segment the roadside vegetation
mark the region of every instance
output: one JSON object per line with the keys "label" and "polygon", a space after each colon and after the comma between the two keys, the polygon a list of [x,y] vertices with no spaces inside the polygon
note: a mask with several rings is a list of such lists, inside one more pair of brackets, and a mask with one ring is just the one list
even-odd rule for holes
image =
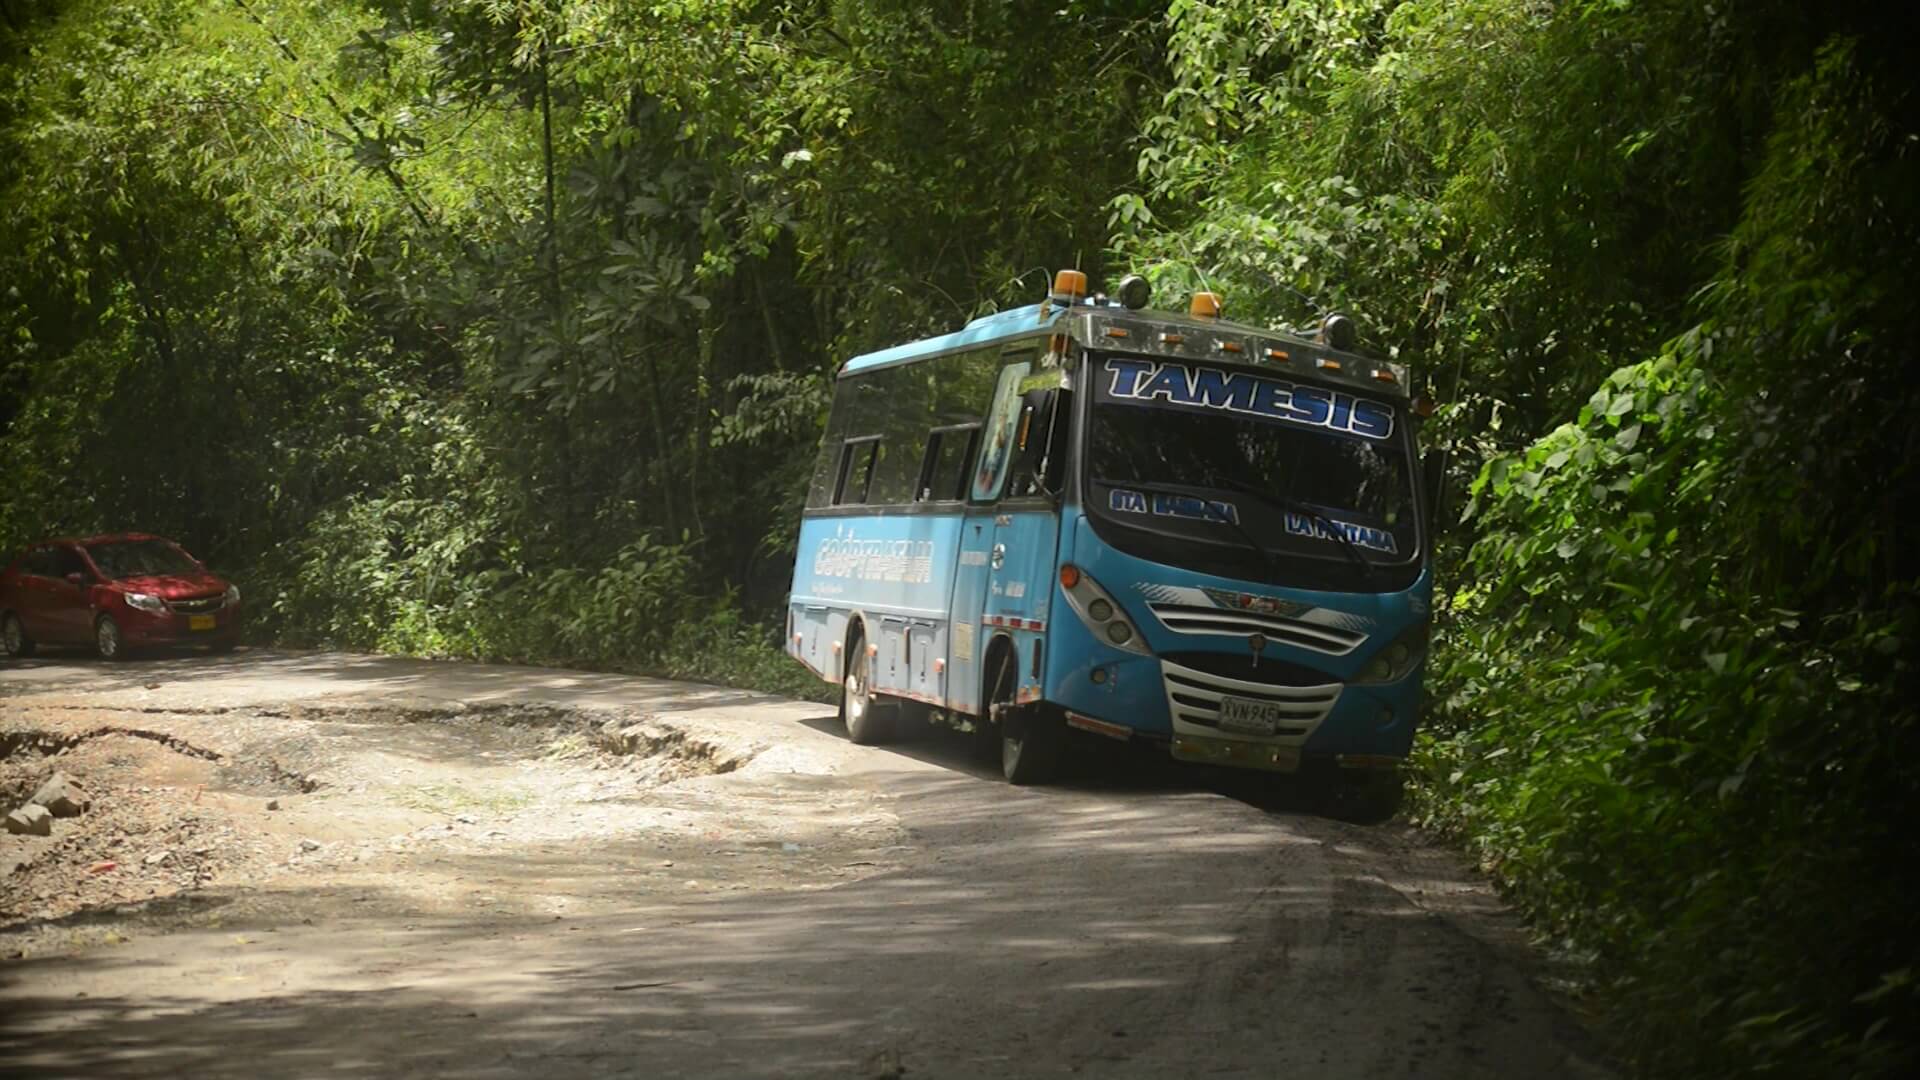
{"label": "roadside vegetation", "polygon": [[820,688],[777,651],[795,525],[831,372],[841,359],[1036,296],[1053,267],[1147,273],[1163,301],[1210,283],[1243,321],[1304,324],[1335,308],[1358,318],[1366,342],[1413,364],[1442,407],[1427,433],[1451,458],[1427,733],[1419,748],[1416,816],[1470,848],[1555,945],[1583,963],[1627,1058],[1649,1075],[1893,1075],[1915,1065],[1920,939],[1902,878],[1916,861],[1915,496],[1920,184],[1914,37],[1879,5],[1495,0],[1067,0],[978,3],[533,0],[19,0],[0,12],[0,543],[117,527],[167,533],[242,582],[259,639],[422,654],[619,667],[808,694]]}

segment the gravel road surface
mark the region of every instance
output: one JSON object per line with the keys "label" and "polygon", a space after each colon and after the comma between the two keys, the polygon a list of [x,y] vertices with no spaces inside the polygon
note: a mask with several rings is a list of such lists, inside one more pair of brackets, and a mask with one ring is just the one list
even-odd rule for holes
{"label": "gravel road surface", "polygon": [[93,803],[43,836],[0,835],[0,1075],[40,1076],[767,1077],[1598,1077],[1612,1074],[1510,915],[1461,862],[1402,825],[1362,828],[1306,815],[1271,793],[1091,740],[1075,744],[1075,775],[1055,788],[1011,789],[955,735],[934,733],[882,750],[849,745],[826,708],[714,687],[556,670],[258,650],[107,665],[75,656],[0,663],[0,815],[20,804],[56,769],[78,780]]}

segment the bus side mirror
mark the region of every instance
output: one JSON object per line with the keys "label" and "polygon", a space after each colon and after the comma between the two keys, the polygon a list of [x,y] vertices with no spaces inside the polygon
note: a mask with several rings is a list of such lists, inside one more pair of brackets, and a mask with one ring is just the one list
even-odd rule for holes
{"label": "bus side mirror", "polygon": [[1054,407],[1057,391],[1049,389],[1032,391],[1025,395],[1017,432],[1015,454],[1011,476],[1018,489],[1009,493],[1027,494],[1046,489],[1049,478],[1042,475],[1050,447],[1054,441],[1052,429]]}

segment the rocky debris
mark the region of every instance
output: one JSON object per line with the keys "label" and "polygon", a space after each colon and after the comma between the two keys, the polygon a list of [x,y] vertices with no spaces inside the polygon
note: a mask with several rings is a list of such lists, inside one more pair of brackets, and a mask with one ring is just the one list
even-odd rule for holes
{"label": "rocky debris", "polygon": [[[191,805],[197,787],[113,784],[111,770],[136,767],[128,764],[113,765],[103,760],[87,773],[94,794],[90,810],[29,844],[21,843],[19,857],[0,861],[0,927],[28,920],[56,920],[84,910],[143,903],[207,887],[221,877],[266,865],[272,857],[261,839],[238,831],[227,807]],[[52,824],[52,812],[34,803],[24,813]],[[5,781],[5,763],[0,763],[0,783]],[[16,787],[22,794],[34,788]],[[45,774],[33,778],[37,785]]]}
{"label": "rocky debris", "polygon": [[270,799],[265,805],[266,811],[275,811],[279,810],[281,805],[278,799]]}
{"label": "rocky debris", "polygon": [[53,814],[43,805],[31,803],[12,812],[7,816],[5,824],[7,831],[12,834],[46,836],[51,835]]}
{"label": "rocky debris", "polygon": [[301,851],[309,853],[319,851],[322,846],[320,843],[311,839],[301,839],[299,846]]}
{"label": "rocky debris", "polygon": [[45,807],[55,817],[65,818],[78,816],[90,807],[91,800],[80,783],[65,772],[56,772],[29,798],[29,803]]}
{"label": "rocky debris", "polygon": [[595,748],[612,755],[644,759],[655,765],[664,781],[686,776],[724,774],[740,768],[751,759],[751,752],[737,752],[688,735],[686,731],[648,717],[637,722],[610,719],[590,732],[589,740]]}

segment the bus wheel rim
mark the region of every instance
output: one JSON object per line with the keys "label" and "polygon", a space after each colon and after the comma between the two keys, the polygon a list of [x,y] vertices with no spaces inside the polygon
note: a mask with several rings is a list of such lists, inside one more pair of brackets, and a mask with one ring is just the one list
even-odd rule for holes
{"label": "bus wheel rim", "polygon": [[858,722],[864,715],[867,705],[864,683],[858,672],[849,672],[845,681],[847,718],[849,722]]}

